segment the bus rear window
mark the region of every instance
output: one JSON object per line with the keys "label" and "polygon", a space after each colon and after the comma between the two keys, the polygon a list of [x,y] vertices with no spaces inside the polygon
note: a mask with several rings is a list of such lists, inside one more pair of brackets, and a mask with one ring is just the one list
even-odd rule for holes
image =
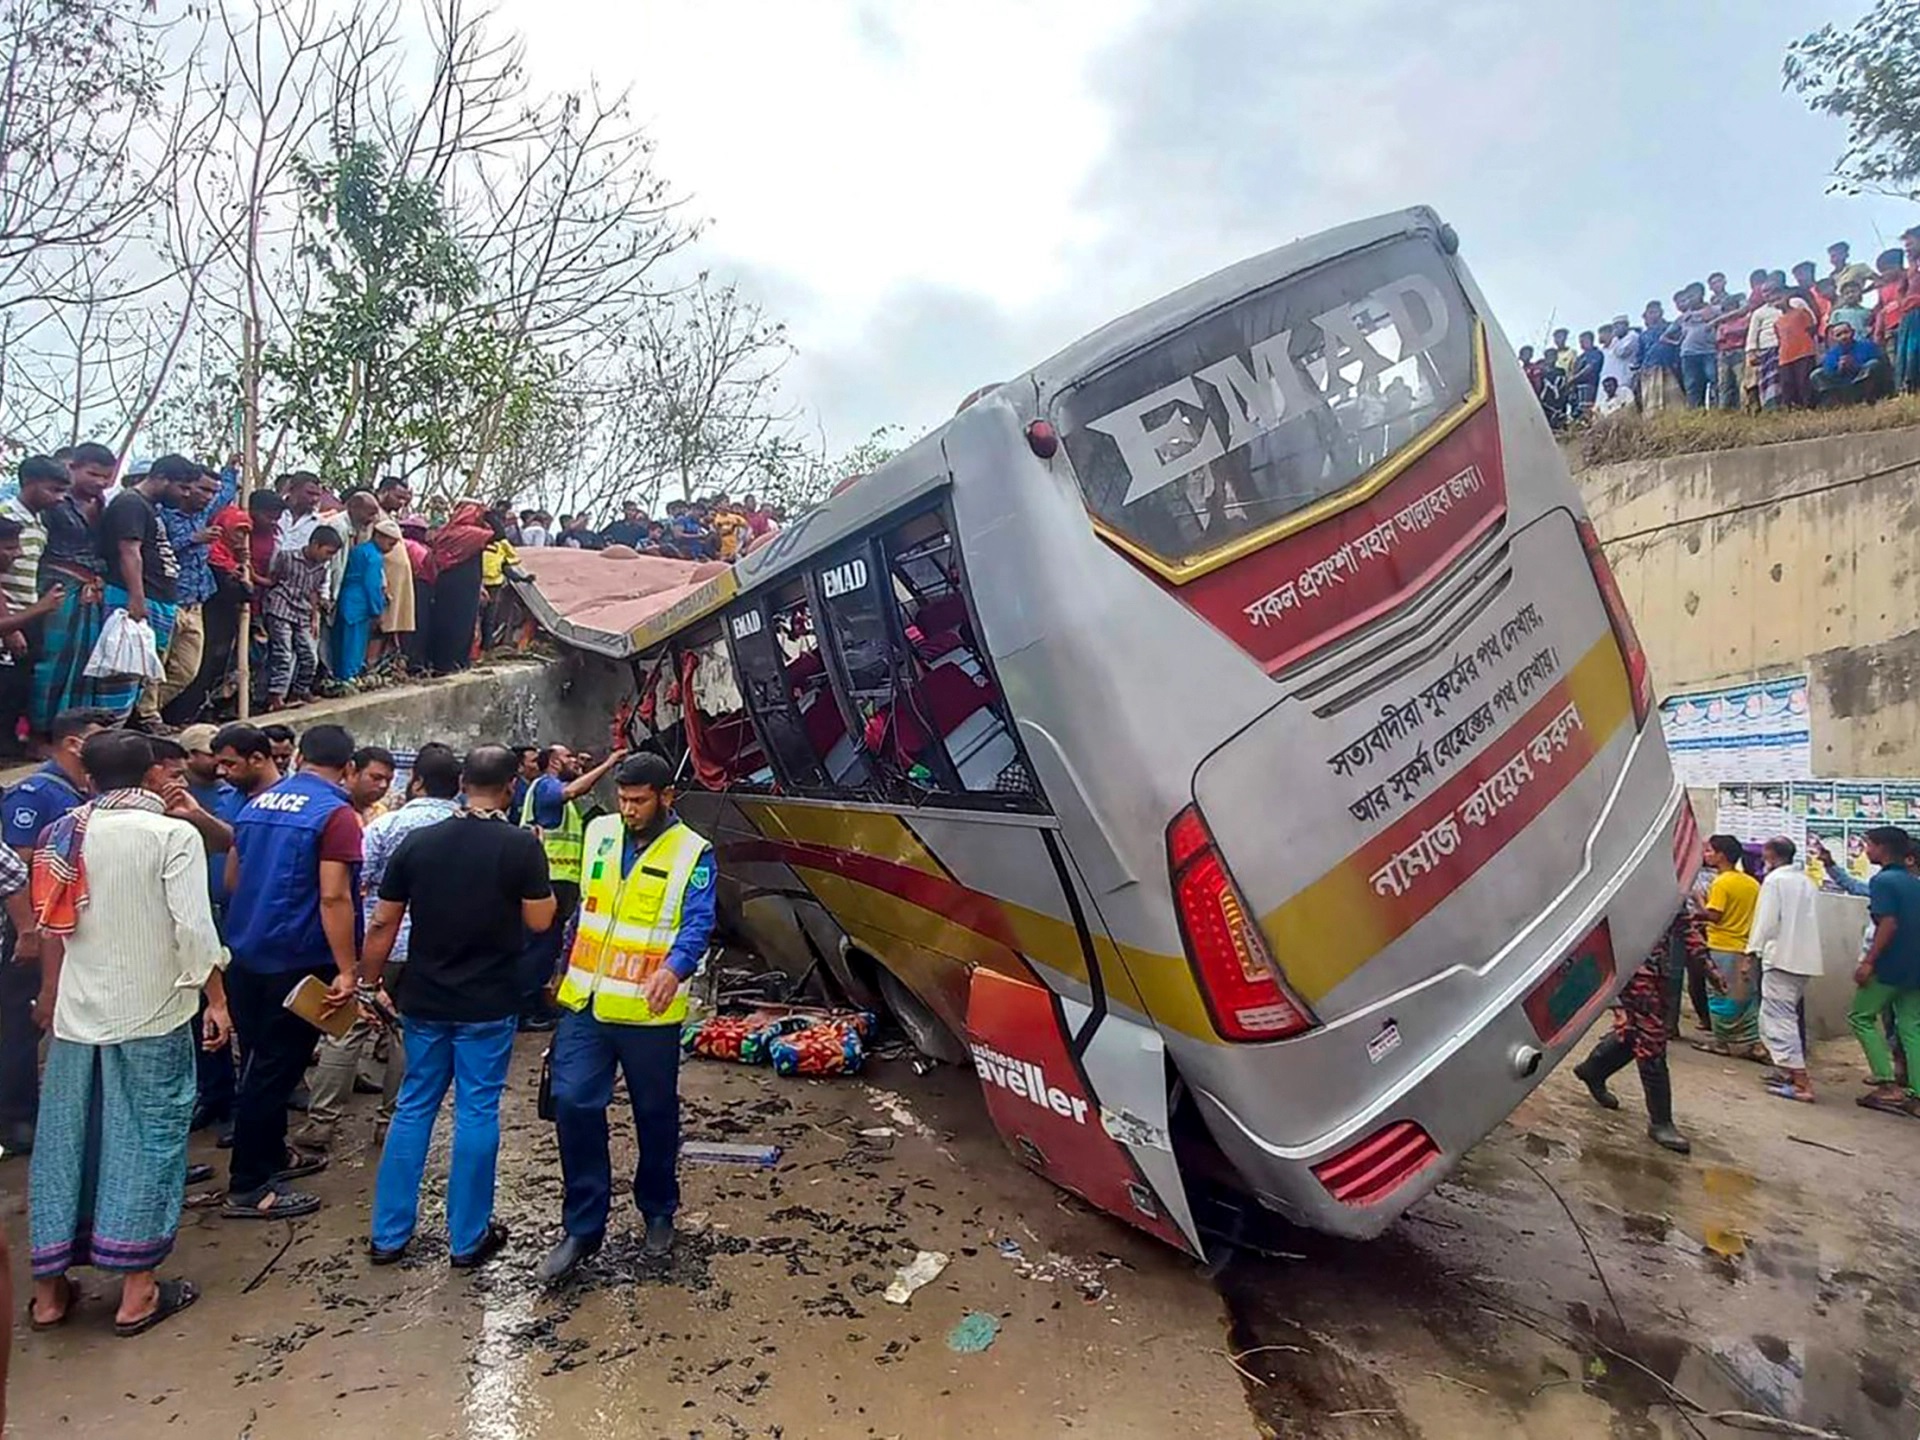
{"label": "bus rear window", "polygon": [[1466,298],[1431,240],[1411,237],[1361,251],[1259,290],[1164,337],[1063,393],[1056,419],[1090,513],[1117,535],[1170,567],[1192,563],[1343,491],[1465,400],[1474,382],[1474,329]]}

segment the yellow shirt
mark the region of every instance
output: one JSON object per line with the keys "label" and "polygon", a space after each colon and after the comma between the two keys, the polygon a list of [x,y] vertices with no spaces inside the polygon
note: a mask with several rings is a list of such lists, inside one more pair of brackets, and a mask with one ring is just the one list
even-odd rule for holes
{"label": "yellow shirt", "polygon": [[1710,885],[1705,908],[1720,911],[1721,919],[1717,922],[1709,921],[1707,927],[1707,945],[1711,950],[1745,953],[1760,892],[1760,883],[1752,877],[1735,869],[1718,873]]}
{"label": "yellow shirt", "polygon": [[713,518],[713,526],[718,543],[719,559],[730,562],[738,557],[741,546],[749,531],[749,523],[743,515],[729,511],[719,511]]}
{"label": "yellow shirt", "polygon": [[517,553],[511,543],[503,539],[490,544],[482,553],[482,586],[491,587],[503,584],[505,568],[519,563]]}

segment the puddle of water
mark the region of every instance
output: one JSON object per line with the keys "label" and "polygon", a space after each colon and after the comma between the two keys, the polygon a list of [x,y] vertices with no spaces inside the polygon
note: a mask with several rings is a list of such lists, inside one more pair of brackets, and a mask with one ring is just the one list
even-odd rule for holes
{"label": "puddle of water", "polygon": [[517,1285],[503,1293],[488,1293],[483,1301],[482,1331],[471,1362],[471,1381],[463,1409],[469,1440],[531,1440],[537,1429],[529,1425],[525,1334],[534,1317],[533,1292]]}

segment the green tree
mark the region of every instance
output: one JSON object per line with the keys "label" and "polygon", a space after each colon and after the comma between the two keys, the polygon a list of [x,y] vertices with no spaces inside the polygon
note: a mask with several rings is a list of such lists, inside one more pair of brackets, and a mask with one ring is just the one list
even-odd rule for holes
{"label": "green tree", "polygon": [[352,140],[328,161],[294,160],[303,198],[303,255],[318,276],[319,298],[296,321],[289,343],[268,353],[268,369],[288,390],[278,418],[292,425],[304,450],[326,474],[361,483],[406,455],[438,464],[457,452],[463,390],[494,367],[482,316],[463,316],[463,308],[480,287],[479,273],[452,235],[439,194],[432,183],[394,172],[381,148]]}
{"label": "green tree", "polygon": [[1851,194],[1867,191],[1920,199],[1920,0],[1877,0],[1870,11],[1851,27],[1824,26],[1790,45],[1783,63],[1786,88],[1802,96],[1812,109],[1844,121],[1848,139],[1836,167],[1836,189]]}
{"label": "green tree", "polygon": [[905,431],[900,425],[878,426],[868,437],[837,457],[828,457],[823,451],[785,436],[770,440],[758,460],[756,478],[743,484],[743,493],[754,493],[761,503],[779,507],[790,517],[823,501],[840,485],[868,474],[900,452]]}

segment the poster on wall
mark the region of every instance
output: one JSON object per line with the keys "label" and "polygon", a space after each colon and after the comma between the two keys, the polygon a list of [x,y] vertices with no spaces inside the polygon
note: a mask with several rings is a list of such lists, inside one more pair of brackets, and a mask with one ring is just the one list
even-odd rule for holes
{"label": "poster on wall", "polygon": [[1880,825],[1900,825],[1920,833],[1920,781],[1848,779],[1765,783],[1730,783],[1717,786],[1714,831],[1731,834],[1753,849],[1771,837],[1785,835],[1800,848],[1811,875],[1829,889],[1838,888],[1827,878],[1817,852],[1821,845],[1862,879],[1872,871],[1864,850],[1866,832]]}
{"label": "poster on wall", "polygon": [[1688,786],[1706,788],[1737,781],[1810,779],[1812,772],[1807,676],[1798,675],[1705,691],[1686,692],[1668,696],[1660,706],[1662,726],[1677,777]]}

